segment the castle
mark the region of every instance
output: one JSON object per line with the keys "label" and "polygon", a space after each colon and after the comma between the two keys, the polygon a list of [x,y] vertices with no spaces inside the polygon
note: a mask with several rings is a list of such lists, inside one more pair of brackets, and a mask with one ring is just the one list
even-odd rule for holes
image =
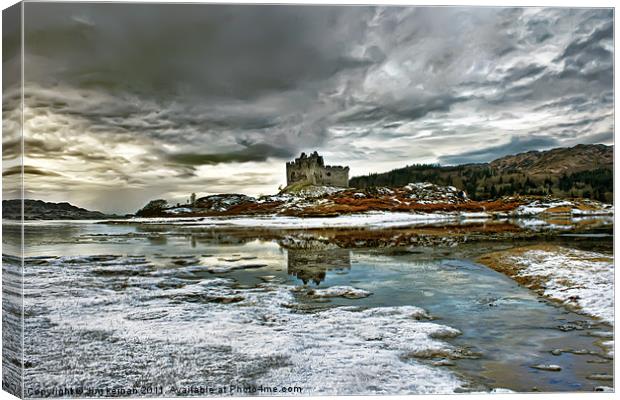
{"label": "castle", "polygon": [[304,153],[298,158],[291,162],[286,163],[287,186],[299,182],[305,182],[314,185],[344,187],[348,187],[348,181],[349,167],[335,166],[325,166],[323,158],[316,151],[308,156]]}

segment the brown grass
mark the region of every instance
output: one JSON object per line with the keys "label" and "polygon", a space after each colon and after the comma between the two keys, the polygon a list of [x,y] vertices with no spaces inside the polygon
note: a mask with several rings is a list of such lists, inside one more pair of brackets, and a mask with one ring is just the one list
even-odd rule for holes
{"label": "brown grass", "polygon": [[276,202],[254,203],[249,203],[244,203],[233,206],[224,212],[218,213],[220,215],[232,216],[233,215],[247,215],[268,214],[273,213],[276,208],[283,204],[283,202]]}
{"label": "brown grass", "polygon": [[584,204],[578,204],[576,208],[583,211],[594,211],[599,209],[595,207],[590,205]]}
{"label": "brown grass", "polygon": [[555,206],[557,207],[552,207],[545,210],[544,212],[546,213],[550,213],[567,214],[571,213],[572,207],[566,206]]}
{"label": "brown grass", "polygon": [[413,202],[409,204],[401,203],[397,203],[388,198],[363,198],[338,197],[331,199],[334,203],[304,209],[303,211],[291,209],[282,213],[285,215],[293,215],[310,217],[315,216],[325,216],[356,213],[361,213],[372,211],[413,212],[433,213],[438,212],[506,212],[514,210],[523,203],[519,201],[506,202],[501,200],[491,201],[474,201],[459,203],[442,203],[422,204]]}

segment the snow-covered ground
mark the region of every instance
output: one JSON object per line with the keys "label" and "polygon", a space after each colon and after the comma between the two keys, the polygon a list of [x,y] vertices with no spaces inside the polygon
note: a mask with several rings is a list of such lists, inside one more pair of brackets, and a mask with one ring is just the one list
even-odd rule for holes
{"label": "snow-covered ground", "polygon": [[287,196],[291,199],[300,198],[302,199],[319,197],[336,193],[346,190],[345,188],[329,186],[309,186],[298,190],[295,194],[288,193],[283,195],[269,196],[264,196],[260,199],[264,198],[273,201],[273,199],[278,197]]}
{"label": "snow-covered ground", "polygon": [[466,193],[452,186],[440,186],[427,182],[419,182],[415,183],[410,183],[402,188],[409,193],[405,197],[415,200],[417,203],[422,204],[450,203],[452,204],[463,202],[468,200]]}
{"label": "snow-covered ground", "polygon": [[[49,274],[31,277],[31,293],[45,293],[45,297],[25,304],[28,309],[44,306],[51,323],[61,332],[74,340],[71,354],[62,362],[72,366],[73,358],[94,351],[112,359],[129,373],[120,374],[115,383],[128,386],[138,376],[155,380],[165,386],[184,386],[204,384],[204,370],[214,375],[213,380],[281,386],[300,386],[307,395],[330,394],[412,394],[453,392],[465,383],[449,369],[425,364],[415,355],[440,354],[450,357],[460,351],[445,340],[461,334],[456,329],[429,321],[426,311],[416,306],[382,307],[361,310],[357,307],[336,307],[311,313],[300,313],[290,309],[297,304],[292,286],[264,284],[261,288],[241,290],[231,288],[232,280],[219,278],[207,279],[180,287],[170,287],[170,276],[152,273],[132,280],[131,291],[106,290],[104,295],[74,296],[48,291]],[[54,351],[30,352],[40,358],[28,372],[27,380],[46,387],[97,381],[108,364],[94,360],[92,366],[76,375],[49,374],[50,365],[57,368],[56,359],[46,356]],[[56,259],[49,268],[57,274],[83,273],[84,269],[68,262],[65,268],[55,268]],[[189,348],[195,351],[172,360],[169,355]],[[32,318],[29,324],[48,324],[47,320]],[[131,352],[145,342],[149,351]],[[136,307],[136,300],[148,302],[148,307]],[[116,340],[108,343],[100,341],[113,335]],[[126,355],[140,358],[121,362]],[[114,261],[122,267],[126,260],[121,258]],[[27,343],[37,342],[37,338],[28,336]],[[92,332],[98,332],[97,341],[91,338]],[[168,362],[176,362],[171,372]],[[50,328],[41,329],[35,332],[48,332]],[[331,288],[333,292],[341,292],[340,288]],[[204,299],[218,300],[214,304]],[[38,266],[34,273],[44,267]]]}
{"label": "snow-covered ground", "polygon": [[576,305],[586,314],[596,317],[611,324],[614,324],[614,276],[613,259],[603,254],[559,247],[548,250],[530,250],[518,255],[511,256],[509,260],[515,263],[519,268],[518,276],[532,277],[538,279],[542,278],[545,283],[544,295],[567,304]]}
{"label": "snow-covered ground", "polygon": [[568,207],[572,206],[572,203],[568,201],[554,201],[546,202],[537,200],[525,205],[520,206],[515,210],[514,210],[513,214],[522,216],[526,216],[531,215],[531,216],[540,214],[550,209],[558,207]]}
{"label": "snow-covered ground", "polygon": [[191,208],[181,207],[177,207],[179,208],[174,208],[166,210],[164,210],[164,213],[171,214],[177,214],[188,213],[192,212],[192,209]]}
{"label": "snow-covered ground", "polygon": [[553,230],[568,230],[574,228],[574,224],[581,220],[594,218],[598,220],[613,223],[613,218],[608,216],[581,216],[568,218],[565,224],[560,225],[543,219],[535,218],[535,214],[525,214],[525,217],[504,215],[500,220],[493,213],[485,212],[450,212],[418,213],[396,212],[373,211],[364,213],[339,215],[334,217],[300,217],[276,215],[209,217],[172,217],[150,218],[133,218],[127,221],[144,224],[166,224],[211,227],[247,227],[252,228],[256,227],[272,229],[276,228],[287,229],[351,228],[366,228],[377,229],[424,225],[446,222],[475,223],[486,223],[493,220],[500,221],[513,221],[519,226],[525,229],[532,230],[548,229]]}
{"label": "snow-covered ground", "polygon": [[550,199],[546,200],[532,200],[527,204],[522,205],[516,208],[511,214],[518,217],[539,216],[545,214],[557,215],[586,216],[609,215],[613,215],[614,211],[613,205],[599,202],[587,199],[583,199],[579,201],[571,200]]}
{"label": "snow-covered ground", "polygon": [[306,229],[330,227],[375,227],[380,228],[406,226],[420,224],[426,224],[434,222],[459,219],[459,214],[439,213],[409,213],[387,212],[369,212],[361,214],[340,215],[336,217],[325,217],[309,218],[271,215],[265,216],[257,216],[182,218],[135,218],[130,220],[133,222],[153,224],[197,225],[211,227],[252,227],[275,228],[293,228]]}
{"label": "snow-covered ground", "polygon": [[360,298],[369,297],[372,293],[366,290],[352,287],[350,286],[333,286],[328,288],[322,289],[313,289],[309,294],[314,297],[322,298],[337,297],[343,297],[353,299]]}

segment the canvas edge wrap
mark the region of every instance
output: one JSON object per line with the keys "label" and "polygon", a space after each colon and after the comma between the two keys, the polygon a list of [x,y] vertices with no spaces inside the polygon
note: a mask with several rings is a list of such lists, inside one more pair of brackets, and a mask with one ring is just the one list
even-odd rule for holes
{"label": "canvas edge wrap", "polygon": [[[24,239],[23,213],[24,209],[24,151],[23,118],[24,81],[23,48],[24,41],[23,30],[23,1],[3,10],[3,33],[2,70],[3,80],[2,113],[3,175],[2,179],[3,189],[3,201],[2,282],[2,316],[3,330],[2,363],[3,367],[2,386],[4,390],[18,397],[23,397],[24,337],[23,281]],[[13,201],[11,208],[6,201]]]}

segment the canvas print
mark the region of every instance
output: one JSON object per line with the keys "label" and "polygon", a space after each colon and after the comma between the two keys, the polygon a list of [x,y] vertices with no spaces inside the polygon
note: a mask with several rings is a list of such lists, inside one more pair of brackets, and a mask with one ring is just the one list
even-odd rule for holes
{"label": "canvas print", "polygon": [[110,397],[376,395],[457,393],[606,392],[614,391],[613,118],[614,13],[612,8],[374,6],[21,2],[3,11],[3,134],[2,351],[3,389],[19,397]]}

